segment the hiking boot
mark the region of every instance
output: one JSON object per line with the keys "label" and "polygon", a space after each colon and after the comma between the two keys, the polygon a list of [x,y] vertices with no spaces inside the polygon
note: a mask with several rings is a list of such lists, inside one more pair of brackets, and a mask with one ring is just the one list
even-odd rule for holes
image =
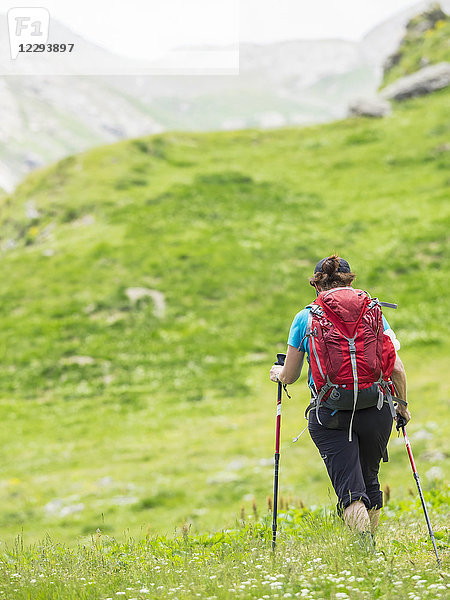
{"label": "hiking boot", "polygon": [[358,532],[358,543],[361,549],[365,550],[367,552],[373,552],[375,549],[375,544],[374,537],[372,533],[368,531]]}

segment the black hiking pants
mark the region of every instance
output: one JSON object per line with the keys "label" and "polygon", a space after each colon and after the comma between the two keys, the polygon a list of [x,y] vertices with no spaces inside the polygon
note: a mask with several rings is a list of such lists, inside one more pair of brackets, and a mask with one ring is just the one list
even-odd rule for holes
{"label": "black hiking pants", "polygon": [[352,442],[348,441],[351,410],[334,411],[322,405],[318,411],[322,426],[317,420],[314,408],[310,411],[308,428],[312,439],[317,447],[326,467],[338,500],[338,513],[342,516],[343,510],[354,501],[361,500],[368,509],[380,509],[383,504],[383,498],[378,479],[380,461],[384,456],[387,461],[387,445],[391,432],[393,421],[389,406],[385,403],[380,411],[375,406],[355,411],[352,430]]}

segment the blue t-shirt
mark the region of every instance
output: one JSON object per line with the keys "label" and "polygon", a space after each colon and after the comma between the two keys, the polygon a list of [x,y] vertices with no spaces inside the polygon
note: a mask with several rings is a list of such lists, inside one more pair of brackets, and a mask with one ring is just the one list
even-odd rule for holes
{"label": "blue t-shirt", "polygon": [[[288,341],[288,345],[299,348],[301,341],[302,343],[301,350],[309,354],[309,346],[307,338],[303,339],[306,333],[307,323],[310,308],[306,308],[302,310],[295,316],[290,329]],[[383,314],[383,330],[385,331],[390,330],[391,334],[390,337],[395,337],[395,335],[392,331],[387,320]]]}

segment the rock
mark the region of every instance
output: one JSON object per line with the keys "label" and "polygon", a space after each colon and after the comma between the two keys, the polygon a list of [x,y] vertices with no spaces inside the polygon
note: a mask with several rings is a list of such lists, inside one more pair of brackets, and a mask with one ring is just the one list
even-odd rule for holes
{"label": "rock", "polygon": [[213,477],[206,479],[206,483],[210,485],[222,484],[227,483],[231,483],[237,481],[239,477],[236,473],[230,472],[217,472]]}
{"label": "rock", "polygon": [[[33,153],[27,152],[29,153],[26,153],[23,159],[27,170],[32,170],[37,168],[43,165],[43,160],[37,155]],[[34,127],[34,133],[38,132],[37,131]]]}
{"label": "rock", "polygon": [[95,362],[94,358],[93,358],[89,356],[70,356],[72,357],[68,357],[61,359],[60,363],[64,365],[72,365],[85,366],[94,364]]}
{"label": "rock", "polygon": [[92,214],[87,214],[72,222],[72,226],[75,227],[81,227],[90,226],[94,224],[95,222],[95,218]]}
{"label": "rock", "polygon": [[285,116],[275,111],[266,112],[258,115],[259,126],[263,128],[276,128],[285,126],[287,121]]}
{"label": "rock", "polygon": [[40,214],[38,210],[36,208],[33,200],[29,200],[26,204],[25,206],[25,210],[26,218],[30,220],[35,220],[40,218]]}
{"label": "rock", "polygon": [[430,450],[421,454],[420,459],[424,461],[436,462],[440,462],[446,459],[446,455],[444,452],[437,450]]}
{"label": "rock", "polygon": [[234,460],[229,463],[227,467],[228,470],[230,471],[234,471],[243,469],[245,466],[245,465],[244,461],[237,459],[239,460]]}
{"label": "rock", "polygon": [[393,55],[388,56],[383,65],[383,74],[385,75],[394,67],[399,63],[402,57],[402,54],[399,50],[392,54]]}
{"label": "rock", "polygon": [[142,287],[130,287],[125,290],[125,293],[131,303],[135,305],[142,299],[148,297],[152,298],[154,305],[154,315],[159,318],[164,317],[166,309],[166,305],[165,301],[164,294],[158,291]]}
{"label": "rock", "polygon": [[442,62],[437,64],[428,66],[412,74],[399,79],[386,87],[381,93],[382,98],[390,100],[401,100],[431,93],[442,88],[447,87],[450,83],[450,63],[446,62]]}
{"label": "rock", "polygon": [[112,313],[108,315],[107,315],[105,320],[108,325],[112,325],[122,320],[126,319],[126,315],[122,312],[118,311],[116,311]]}
{"label": "rock", "polygon": [[444,143],[440,145],[439,145],[434,148],[434,152],[438,154],[445,153],[450,151],[450,143]]}
{"label": "rock", "polygon": [[380,118],[390,114],[391,110],[390,102],[378,97],[374,97],[372,98],[364,98],[356,99],[348,106],[348,116],[359,116]]}
{"label": "rock", "polygon": [[110,476],[104,476],[95,483],[101,487],[106,487],[112,485],[114,482],[113,478]]}
{"label": "rock", "polygon": [[419,35],[433,29],[439,21],[445,21],[447,18],[447,14],[442,9],[438,1],[428,7],[425,11],[410,20],[407,25],[407,31]]}
{"label": "rock", "polygon": [[444,472],[442,468],[438,466],[432,466],[425,474],[426,479],[431,480],[440,480],[444,479]]}
{"label": "rock", "polygon": [[69,505],[62,508],[59,513],[61,517],[64,517],[84,510],[85,506],[83,503],[76,503],[78,504]]}
{"label": "rock", "polygon": [[258,464],[261,466],[273,466],[274,462],[274,459],[272,458],[261,458],[260,460],[259,458]]}
{"label": "rock", "polygon": [[64,506],[63,499],[57,498],[47,503],[44,507],[45,512],[50,516],[57,516],[62,517],[70,515],[84,510],[85,506],[83,503],[72,504]]}
{"label": "rock", "polygon": [[45,505],[44,509],[47,514],[52,515],[59,513],[59,512],[62,508],[63,504],[62,500],[58,498],[56,498]]}
{"label": "rock", "polygon": [[137,503],[138,502],[138,498],[133,496],[129,496],[121,495],[122,496],[117,496],[113,498],[112,497],[111,503],[118,506],[123,506]]}
{"label": "rock", "polygon": [[410,437],[414,442],[417,442],[432,439],[433,435],[428,431],[425,429],[421,429],[411,434]]}
{"label": "rock", "polygon": [[2,249],[5,251],[11,250],[15,248],[17,246],[17,242],[14,239],[10,238],[3,243],[3,245]]}

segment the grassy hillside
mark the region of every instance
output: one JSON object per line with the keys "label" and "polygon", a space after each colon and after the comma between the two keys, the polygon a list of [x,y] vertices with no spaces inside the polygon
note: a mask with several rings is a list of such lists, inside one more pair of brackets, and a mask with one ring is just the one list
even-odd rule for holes
{"label": "grassy hillside", "polygon": [[[448,216],[448,90],[404,103],[387,120],[348,120],[310,128],[197,135],[174,133],[121,143],[76,156],[29,176],[13,195],[1,201],[2,277],[0,319],[3,340],[0,367],[1,399],[0,538],[10,542],[21,530],[27,543],[50,533],[53,539],[73,544],[100,529],[107,535],[165,533],[187,522],[196,530],[231,527],[242,503],[264,507],[272,486],[275,387],[268,380],[268,371],[277,351],[283,351],[293,315],[313,298],[307,280],[317,260],[335,250],[347,258],[358,275],[357,284],[384,300],[398,302],[400,309],[386,314],[402,343],[402,357],[408,369],[410,397],[414,418],[409,428],[426,490],[441,490],[447,464],[448,381],[445,377],[449,341],[446,293]],[[302,412],[308,400],[303,382],[292,388],[292,400],[284,402],[281,486],[284,497],[302,498],[308,507],[335,503],[319,456],[306,434],[294,446],[290,440],[303,427]],[[391,486],[391,502],[403,501],[413,483],[400,439],[391,443],[391,462],[383,467],[383,482]],[[147,294],[135,301],[131,288],[145,288]]]}
{"label": "grassy hillside", "polygon": [[401,77],[411,74],[430,64],[434,64],[444,61],[450,61],[450,16],[443,12],[438,3],[434,3],[428,10],[410,20],[407,26],[406,33],[397,51],[388,59],[381,88]]}

